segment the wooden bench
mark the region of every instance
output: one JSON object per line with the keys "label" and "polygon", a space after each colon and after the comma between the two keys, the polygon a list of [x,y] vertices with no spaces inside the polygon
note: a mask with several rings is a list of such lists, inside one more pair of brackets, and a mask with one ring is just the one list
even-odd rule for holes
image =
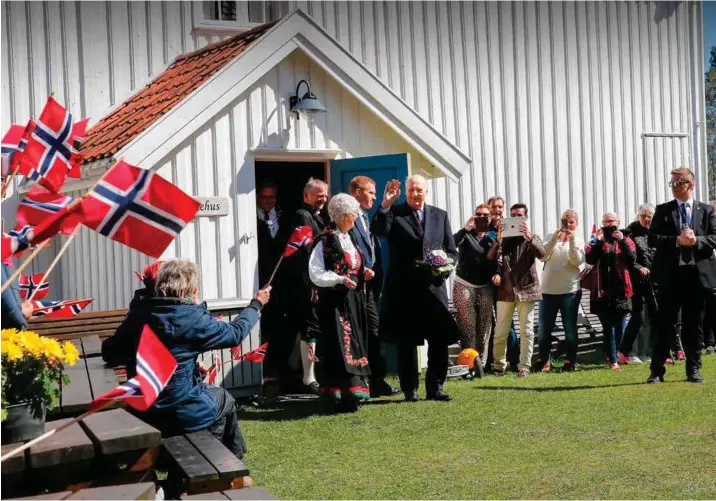
{"label": "wooden bench", "polygon": [[29,321],[28,329],[33,331],[40,335],[53,337],[59,340],[63,340],[95,336],[102,338],[111,336],[127,315],[128,308],[103,311],[83,313],[71,318],[48,318],[42,317],[33,319]]}
{"label": "wooden bench", "polygon": [[249,471],[243,462],[238,458],[207,430],[167,438],[163,439],[164,456],[162,463],[167,465],[170,475],[176,475],[179,492],[191,494],[200,494],[212,492],[229,490],[250,485]]}
{"label": "wooden bench", "polygon": [[[156,464],[161,448],[161,433],[123,409],[115,409],[94,414],[37,444],[22,454],[10,458],[2,464],[2,497],[16,494],[27,495],[35,493],[42,489],[48,489],[76,491],[90,483],[110,479],[115,483],[122,479],[137,481],[136,475],[142,475]],[[57,428],[72,419],[68,418],[45,423],[45,431]],[[3,444],[2,449],[3,455],[22,444]]]}
{"label": "wooden bench", "polygon": [[155,485],[151,482],[144,482],[142,483],[130,484],[92,488],[82,489],[75,492],[68,491],[44,494],[34,496],[14,499],[33,500],[152,500],[156,499]]}
{"label": "wooden bench", "polygon": [[248,487],[241,489],[236,489],[220,492],[215,492],[193,495],[182,497],[183,500],[256,500],[275,500],[279,499],[261,487]]}

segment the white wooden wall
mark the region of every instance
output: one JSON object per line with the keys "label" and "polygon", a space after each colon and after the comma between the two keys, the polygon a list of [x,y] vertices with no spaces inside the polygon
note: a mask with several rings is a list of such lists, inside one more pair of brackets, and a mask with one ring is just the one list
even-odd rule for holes
{"label": "white wooden wall", "polygon": [[[288,8],[301,7],[414,108],[473,158],[473,166],[457,184],[441,178],[431,182],[431,202],[448,210],[456,229],[479,202],[496,193],[530,205],[533,228],[540,235],[552,230],[562,209],[573,207],[580,211],[584,236],[604,210],[616,210],[627,223],[641,201],[660,202],[667,198],[666,177],[672,166],[686,164],[696,168],[701,180],[704,155],[703,131],[695,125],[703,119],[701,8],[697,2],[631,3],[597,2],[564,3],[426,2],[289,2]],[[256,269],[252,245],[236,244],[242,235],[253,233],[252,171],[241,168],[248,159],[240,154],[250,145],[286,143],[288,147],[339,147],[352,156],[396,149],[389,131],[363,125],[360,107],[299,56],[283,63],[159,168],[160,172],[193,194],[229,195],[239,188],[232,215],[216,221],[201,220],[185,230],[172,252],[201,261],[205,296],[249,298]],[[2,6],[2,128],[36,115],[50,90],[77,115],[99,117],[157,74],[177,55],[228,35],[202,30],[194,3],[169,2],[4,2]],[[73,245],[82,263],[122,255],[122,266],[88,277],[81,266],[62,264],[62,284],[75,280],[102,290],[96,308],[125,306],[133,287],[131,273],[142,259],[99,238],[83,237]],[[332,110],[314,125],[292,122],[289,136],[281,136],[287,120],[285,101],[299,78],[311,78],[317,95]],[[686,140],[642,139],[642,132],[689,133]]]}

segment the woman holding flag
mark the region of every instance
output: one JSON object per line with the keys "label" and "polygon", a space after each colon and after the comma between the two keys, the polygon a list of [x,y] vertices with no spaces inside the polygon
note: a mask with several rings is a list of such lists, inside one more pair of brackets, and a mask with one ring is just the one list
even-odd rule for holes
{"label": "woman holding flag", "polygon": [[103,360],[112,365],[126,365],[128,379],[136,376],[137,348],[144,325],[148,325],[170,352],[178,364],[175,372],[150,409],[139,417],[162,431],[163,437],[207,429],[238,457],[242,458],[245,451],[244,440],[239,429],[234,398],[223,388],[206,384],[196,377],[197,358],[200,353],[217,349],[231,348],[241,344],[258,321],[260,311],[269,300],[270,287],[258,291],[248,306],[231,322],[223,322],[213,317],[199,297],[198,268],[195,263],[182,259],[173,259],[163,263],[157,270],[153,293],[135,304],[114,335],[105,341],[103,348]]}
{"label": "woman holding flag", "polygon": [[367,356],[367,316],[365,298],[365,282],[373,278],[374,273],[363,266],[361,255],[350,231],[354,226],[360,207],[356,199],[349,195],[341,193],[333,197],[327,206],[332,223],[315,241],[308,267],[311,282],[319,288],[316,314],[322,335],[318,357],[322,361],[324,375],[323,388],[336,403],[336,410],[344,412],[354,412],[358,410],[358,402],[371,396],[365,378],[371,374]]}

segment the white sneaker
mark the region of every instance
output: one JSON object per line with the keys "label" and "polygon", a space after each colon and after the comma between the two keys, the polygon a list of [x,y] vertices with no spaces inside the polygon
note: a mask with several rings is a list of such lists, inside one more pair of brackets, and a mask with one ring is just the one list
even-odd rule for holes
{"label": "white sneaker", "polygon": [[649,363],[651,362],[651,358],[647,356],[643,357],[641,357],[641,361],[644,363]]}
{"label": "white sneaker", "polygon": [[632,364],[637,364],[642,363],[642,360],[636,356],[633,356],[629,357],[629,363]]}

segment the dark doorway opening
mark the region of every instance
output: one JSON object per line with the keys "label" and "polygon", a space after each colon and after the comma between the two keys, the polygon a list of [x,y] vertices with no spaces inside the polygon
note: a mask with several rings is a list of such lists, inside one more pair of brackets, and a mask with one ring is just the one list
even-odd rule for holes
{"label": "dark doorway opening", "polygon": [[257,192],[264,183],[269,180],[277,186],[278,197],[277,206],[284,215],[289,216],[299,209],[303,201],[303,189],[306,183],[310,178],[326,180],[325,166],[324,162],[270,162],[256,161],[255,166],[255,175]]}

